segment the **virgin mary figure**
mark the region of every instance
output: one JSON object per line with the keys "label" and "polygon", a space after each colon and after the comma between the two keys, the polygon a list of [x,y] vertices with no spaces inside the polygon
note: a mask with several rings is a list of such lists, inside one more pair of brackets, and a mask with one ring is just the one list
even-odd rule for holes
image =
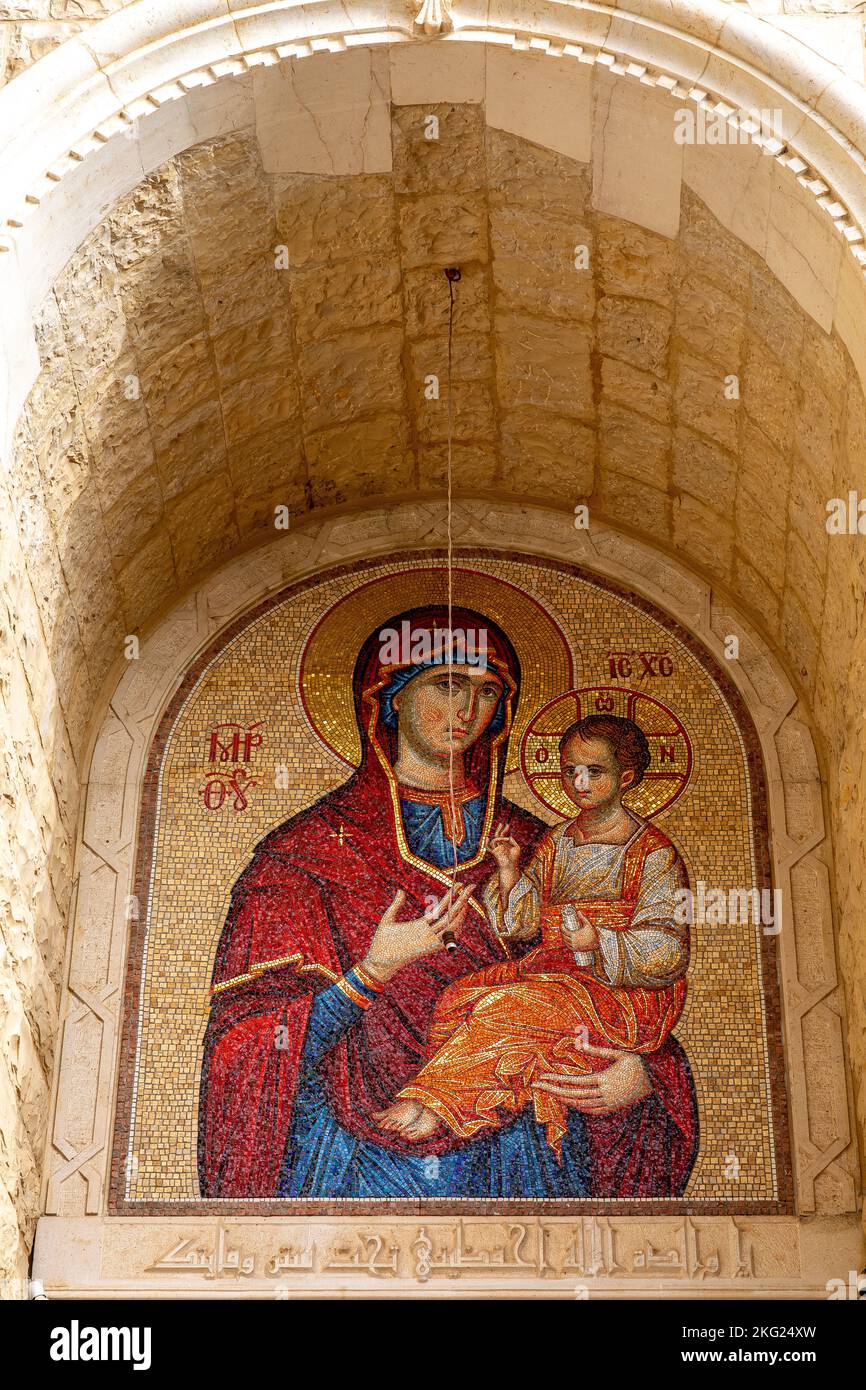
{"label": "virgin mary figure", "polygon": [[[605,1053],[606,1068],[580,1077],[549,1075],[536,1083],[567,1101],[568,1129],[557,1159],[529,1106],[504,1127],[465,1142],[445,1132],[418,1146],[378,1127],[376,1118],[422,1067],[435,1003],[447,985],[509,955],[475,892],[493,871],[486,847],[492,825],[503,819],[525,853],[547,827],[501,794],[505,757],[520,687],[520,667],[513,646],[498,625],[468,609],[431,606],[395,616],[387,624],[404,638],[399,660],[383,648],[380,628],[364,642],[355,666],[353,692],[362,750],[360,765],[348,781],[265,836],[234,888],[214,964],[211,1013],[203,1045],[198,1151],[201,1194],[208,1198],[336,1199],[674,1197],[683,1194],[698,1149],[695,1087],[684,1051],[673,1036],[654,1054]],[[477,634],[475,642],[458,650],[429,639],[442,631]],[[455,872],[463,892],[448,899]]]}

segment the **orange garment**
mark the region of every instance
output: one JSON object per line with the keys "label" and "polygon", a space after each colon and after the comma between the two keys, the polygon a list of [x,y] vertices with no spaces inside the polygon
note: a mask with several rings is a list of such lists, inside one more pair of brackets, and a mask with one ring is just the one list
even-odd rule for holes
{"label": "orange garment", "polygon": [[[446,988],[435,1007],[428,1040],[429,1058],[414,1081],[400,1091],[398,1099],[414,1099],[436,1113],[457,1134],[467,1139],[483,1128],[497,1128],[531,1100],[537,1121],[546,1125],[547,1140],[559,1158],[567,1125],[567,1107],[561,1098],[533,1089],[533,1081],[545,1071],[576,1075],[608,1067],[611,1061],[585,1052],[586,1044],[652,1053],[665,1042],[680,1015],[687,994],[685,977],[662,987],[614,987],[574,961],[573,952],[563,943],[561,905],[542,912],[542,943],[522,959],[493,964]],[[573,903],[594,925],[621,932],[629,929],[646,856],[668,840],[653,827],[647,827],[626,851],[620,899],[583,899]]]}

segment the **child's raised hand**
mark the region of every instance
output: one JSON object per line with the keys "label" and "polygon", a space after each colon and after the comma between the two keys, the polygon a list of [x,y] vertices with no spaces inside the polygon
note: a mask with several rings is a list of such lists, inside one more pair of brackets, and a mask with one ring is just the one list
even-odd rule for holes
{"label": "child's raised hand", "polygon": [[520,855],[520,846],[511,834],[508,824],[503,821],[497,824],[488,845],[489,852],[501,869],[513,869],[518,866]]}

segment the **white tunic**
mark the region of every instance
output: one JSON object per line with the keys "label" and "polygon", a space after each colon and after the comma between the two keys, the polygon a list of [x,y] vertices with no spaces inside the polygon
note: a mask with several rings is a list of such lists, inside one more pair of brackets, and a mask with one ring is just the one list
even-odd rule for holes
{"label": "white tunic", "polygon": [[[596,977],[619,987],[659,987],[670,984],[685,973],[689,958],[688,925],[677,920],[677,909],[690,882],[683,861],[672,845],[650,851],[644,863],[630,925],[626,930],[614,930],[595,924],[600,944],[597,950],[573,953],[577,965],[592,968]],[[580,926],[574,904],[586,899],[621,900],[625,854],[646,825],[640,820],[627,844],[577,842],[569,833],[569,822],[556,827],[544,838],[510,894],[504,913],[500,907],[498,877],[491,878],[483,893],[493,925],[504,936],[525,940],[540,935],[543,907],[561,907],[565,925],[573,930]],[[548,839],[554,844],[553,864],[547,884],[540,862]]]}

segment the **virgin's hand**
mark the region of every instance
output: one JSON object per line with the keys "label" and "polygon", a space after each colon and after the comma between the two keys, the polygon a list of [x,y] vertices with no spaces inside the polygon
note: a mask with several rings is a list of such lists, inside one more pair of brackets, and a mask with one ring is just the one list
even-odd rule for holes
{"label": "virgin's hand", "polygon": [[375,978],[384,982],[399,969],[431,953],[444,949],[444,933],[448,932],[457,937],[464,923],[469,899],[473,891],[471,884],[456,894],[449,892],[420,918],[400,921],[399,917],[406,900],[405,892],[399,891],[379,922],[362,965]]}
{"label": "virgin's hand", "polygon": [[588,1115],[606,1115],[631,1106],[645,1099],[653,1093],[645,1065],[638,1054],[588,1045],[583,1049],[592,1055],[611,1058],[611,1065],[602,1071],[583,1074],[577,1076],[560,1073],[545,1073],[535,1083],[535,1088],[563,1099],[569,1107]]}

